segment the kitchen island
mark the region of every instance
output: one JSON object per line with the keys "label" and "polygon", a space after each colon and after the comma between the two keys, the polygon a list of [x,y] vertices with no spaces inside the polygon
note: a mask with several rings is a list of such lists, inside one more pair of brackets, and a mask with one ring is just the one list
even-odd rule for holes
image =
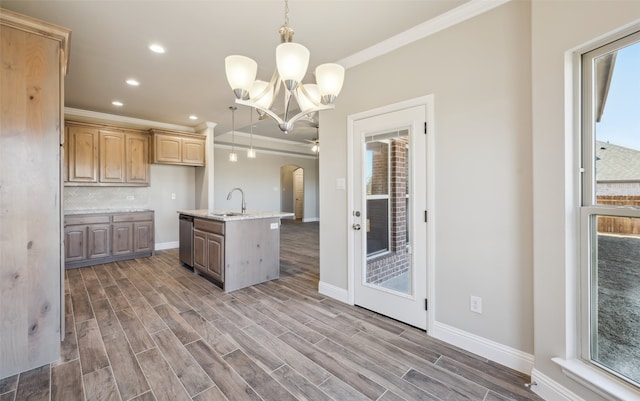
{"label": "kitchen island", "polygon": [[190,210],[177,212],[182,216],[191,216],[193,220],[192,250],[194,271],[205,276],[228,292],[266,281],[279,278],[280,259],[280,218],[294,218],[294,213],[262,211],[231,212],[222,210],[210,210]]}

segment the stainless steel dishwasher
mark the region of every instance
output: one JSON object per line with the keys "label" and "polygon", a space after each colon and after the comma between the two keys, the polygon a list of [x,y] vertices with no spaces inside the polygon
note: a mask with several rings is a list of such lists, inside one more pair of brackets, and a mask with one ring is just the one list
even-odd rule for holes
{"label": "stainless steel dishwasher", "polygon": [[179,257],[181,262],[190,267],[193,267],[193,217],[188,215],[180,214],[179,217]]}

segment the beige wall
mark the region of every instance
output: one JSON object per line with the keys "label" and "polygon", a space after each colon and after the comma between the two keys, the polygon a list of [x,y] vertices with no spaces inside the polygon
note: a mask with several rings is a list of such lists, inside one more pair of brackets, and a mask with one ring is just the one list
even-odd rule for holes
{"label": "beige wall", "polygon": [[[336,190],[336,178],[347,177],[347,115],[429,94],[435,95],[435,210],[435,273],[435,312],[437,321],[527,353],[533,353],[532,243],[531,212],[532,205],[530,59],[530,3],[517,1],[503,6],[347,71],[346,83],[335,110],[321,114],[323,149],[320,155],[321,261],[321,282],[347,289],[347,244],[349,208],[346,191]],[[469,312],[469,297],[472,293],[483,298],[483,315]]]}
{"label": "beige wall", "polygon": [[572,96],[571,55],[576,49],[584,50],[595,45],[595,41],[631,23],[640,21],[640,1],[533,1],[532,6],[532,48],[533,174],[533,220],[534,234],[533,241],[535,316],[535,370],[568,388],[587,400],[601,400],[598,396],[565,376],[551,360],[552,357],[573,357],[576,344],[576,313],[573,303],[576,296],[577,268],[577,183],[575,179],[577,142],[572,122],[573,102]]}
{"label": "beige wall", "polygon": [[[301,157],[276,153],[269,153],[258,150],[256,159],[246,159],[246,149],[236,148],[238,155],[238,162],[232,163],[227,160],[230,149],[223,147],[215,147],[214,154],[214,179],[215,183],[214,192],[214,208],[236,210],[240,209],[240,193],[234,193],[231,200],[226,199],[228,192],[235,187],[240,187],[244,190],[248,210],[281,211],[281,167],[287,165],[295,165],[304,168],[304,220],[315,220],[319,219],[318,208],[318,180],[317,159],[313,157]],[[284,196],[292,196],[290,193]]]}

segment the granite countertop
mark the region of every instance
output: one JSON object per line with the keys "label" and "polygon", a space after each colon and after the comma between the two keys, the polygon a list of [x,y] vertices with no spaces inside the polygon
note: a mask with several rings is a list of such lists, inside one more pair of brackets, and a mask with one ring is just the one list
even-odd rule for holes
{"label": "granite countertop", "polygon": [[244,214],[239,211],[233,210],[220,210],[216,209],[214,210],[200,209],[198,210],[194,210],[178,211],[179,214],[183,214],[199,218],[222,221],[235,221],[240,220],[261,219],[278,217],[276,218],[293,218],[295,213],[274,211],[261,211],[247,210]]}
{"label": "granite countertop", "polygon": [[139,208],[127,208],[123,209],[88,209],[68,210],[64,210],[63,214],[66,216],[68,215],[101,214],[123,213],[138,212],[151,212],[155,211],[151,209]]}

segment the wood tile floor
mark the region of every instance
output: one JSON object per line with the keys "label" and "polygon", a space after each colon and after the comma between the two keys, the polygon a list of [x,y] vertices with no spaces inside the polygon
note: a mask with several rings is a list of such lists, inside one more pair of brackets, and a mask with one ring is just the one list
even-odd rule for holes
{"label": "wood tile floor", "polygon": [[129,401],[296,400],[478,400],[491,401],[540,399],[524,387],[528,377],[428,337],[425,333],[363,309],[346,305],[318,294],[318,223],[288,223],[282,225],[281,278],[228,294],[180,265],[177,250],[159,251],[154,257],[66,271],[66,337],[59,362],[0,380],[0,401],[79,400]]}

